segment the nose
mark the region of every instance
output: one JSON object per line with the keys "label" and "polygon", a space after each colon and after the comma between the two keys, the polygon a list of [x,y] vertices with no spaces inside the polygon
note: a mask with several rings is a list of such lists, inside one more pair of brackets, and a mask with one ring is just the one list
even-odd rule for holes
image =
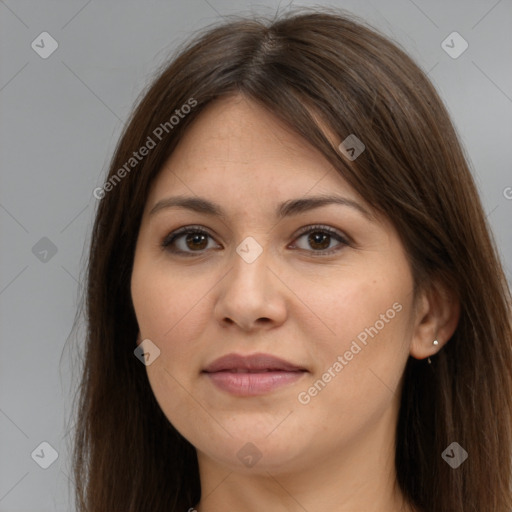
{"label": "nose", "polygon": [[236,325],[244,331],[251,331],[259,329],[270,329],[280,325],[285,321],[287,313],[286,287],[278,277],[278,273],[270,267],[274,266],[265,249],[258,258],[250,263],[242,258],[238,253],[234,254],[232,267],[225,277],[219,284],[219,290],[214,310],[214,315],[218,322],[226,326]]}

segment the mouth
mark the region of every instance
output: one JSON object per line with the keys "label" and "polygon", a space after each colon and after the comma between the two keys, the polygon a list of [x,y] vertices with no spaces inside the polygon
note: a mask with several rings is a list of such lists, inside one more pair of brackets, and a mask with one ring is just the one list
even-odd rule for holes
{"label": "mouth", "polygon": [[268,354],[255,354],[248,356],[243,356],[236,354],[229,354],[216,360],[205,368],[202,372],[216,387],[223,391],[236,396],[252,396],[265,394],[284,386],[294,383],[308,372],[306,368]]}

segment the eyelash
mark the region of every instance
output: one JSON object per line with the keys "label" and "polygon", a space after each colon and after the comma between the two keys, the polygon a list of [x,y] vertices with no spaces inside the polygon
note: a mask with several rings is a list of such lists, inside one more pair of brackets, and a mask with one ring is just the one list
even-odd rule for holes
{"label": "eyelash", "polygon": [[[191,234],[202,234],[213,238],[211,234],[199,226],[187,226],[170,233],[162,240],[161,245],[162,249],[168,252],[179,255],[183,255],[187,257],[199,254],[203,254],[206,249],[199,251],[183,251],[171,248],[170,246],[179,238],[184,235]],[[351,245],[349,239],[336,230],[333,229],[327,226],[317,225],[312,225],[302,228],[296,237],[297,239],[306,234],[318,232],[329,235],[341,243],[341,247],[319,251],[312,250],[311,253],[316,256],[327,256],[339,251],[345,246]]]}

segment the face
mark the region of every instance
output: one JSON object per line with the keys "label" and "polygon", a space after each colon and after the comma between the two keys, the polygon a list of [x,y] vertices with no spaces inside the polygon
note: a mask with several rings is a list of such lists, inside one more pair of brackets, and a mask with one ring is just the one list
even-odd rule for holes
{"label": "face", "polygon": [[[151,387],[163,412],[176,429],[197,448],[200,462],[208,460],[236,471],[290,470],[349,452],[354,443],[382,444],[383,436],[394,434],[401,379],[410,349],[413,327],[413,282],[406,254],[394,227],[384,219],[372,215],[371,207],[341,177],[319,152],[260,107],[241,97],[230,97],[211,104],[191,126],[153,184],[148,197],[137,242],[131,289],[141,340],[149,340],[161,353],[146,369]],[[339,202],[315,201],[328,196],[338,198]],[[242,358],[230,357],[213,366],[217,359],[234,354]]]}

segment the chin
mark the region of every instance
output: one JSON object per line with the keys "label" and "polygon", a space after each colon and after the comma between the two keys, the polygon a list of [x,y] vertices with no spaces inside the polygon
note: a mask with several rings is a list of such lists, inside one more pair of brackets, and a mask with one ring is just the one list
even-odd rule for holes
{"label": "chin", "polygon": [[219,435],[206,438],[189,440],[203,456],[213,459],[230,471],[251,474],[282,472],[297,467],[297,459],[301,453],[306,453],[308,449],[307,443],[303,443],[302,447],[296,443],[301,440],[298,432],[292,433],[287,429],[279,434],[277,430],[268,429],[263,431],[254,427],[254,423],[245,425],[238,425],[238,429],[230,429],[231,437],[225,431],[219,438]]}

